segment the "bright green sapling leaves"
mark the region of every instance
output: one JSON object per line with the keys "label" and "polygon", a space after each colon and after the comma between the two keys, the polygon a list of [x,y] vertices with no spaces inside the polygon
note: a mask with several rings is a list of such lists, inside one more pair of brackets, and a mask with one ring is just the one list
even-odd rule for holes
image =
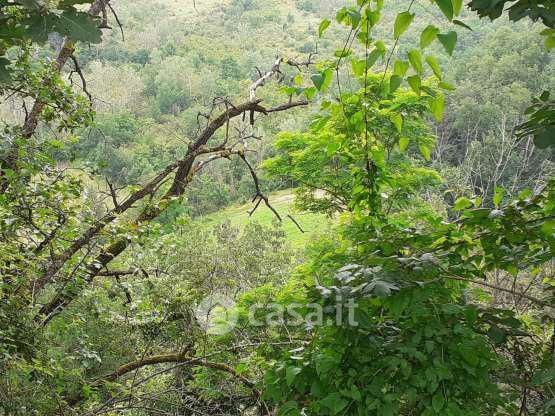
{"label": "bright green sapling leaves", "polygon": [[449,55],[452,55],[457,41],[457,32],[453,31],[451,31],[445,34],[439,34],[438,33],[437,38],[444,48]]}
{"label": "bright green sapling leaves", "polygon": [[452,20],[455,15],[455,9],[452,0],[433,0],[448,20]]}
{"label": "bright green sapling leaves", "polygon": [[438,28],[433,25],[428,25],[422,32],[420,36],[420,47],[423,49],[430,45],[436,38],[439,33],[440,32]]}
{"label": "bright green sapling leaves", "polygon": [[397,39],[407,30],[414,18],[415,14],[406,11],[398,14],[395,21],[394,26],[394,38]]}
{"label": "bright green sapling leaves", "polygon": [[[304,210],[342,215],[337,238],[323,239],[295,277],[306,290],[304,303],[321,305],[325,318],[323,327],[308,328],[310,340],[301,348],[278,355],[265,377],[265,398],[277,405],[279,415],[447,415],[512,414],[514,407],[510,391],[499,387],[498,373],[508,363],[494,348],[504,348],[518,337],[527,336],[524,322],[514,312],[474,302],[468,291],[469,282],[481,282],[492,272],[516,277],[532,268],[539,268],[552,259],[555,242],[553,223],[555,190],[553,182],[539,192],[504,204],[504,191],[495,189],[493,209],[481,207],[480,199],[461,197],[447,208],[456,221],[448,221],[418,197],[422,190],[439,184],[440,176],[423,165],[431,159],[434,141],[425,121],[429,115],[441,121],[446,98],[438,89],[450,90],[454,87],[443,81],[438,58],[421,54],[436,38],[450,56],[454,51],[458,34],[428,25],[420,37],[420,49],[409,50],[405,60],[393,58],[396,50],[385,50],[386,69],[377,65],[379,56],[372,56],[376,43],[367,32],[358,38],[365,50],[364,58],[353,52],[344,55],[329,66],[337,70],[342,59],[349,60],[360,89],[347,92],[324,105],[307,132],[281,134],[276,143],[277,155],[263,164],[270,175],[297,183],[297,205]],[[367,10],[379,13],[381,2],[361,1],[360,22],[353,10],[343,9],[337,20],[351,28],[356,23],[362,32],[378,22],[367,20]],[[337,301],[356,301],[356,326],[334,321]],[[397,13],[392,38],[399,40],[415,17],[409,9]],[[450,22],[462,11],[462,1],[434,1]],[[551,291],[537,296],[526,298],[540,308],[553,302]],[[539,119],[549,116],[548,95],[533,110]],[[424,78],[429,70],[436,79]]]}

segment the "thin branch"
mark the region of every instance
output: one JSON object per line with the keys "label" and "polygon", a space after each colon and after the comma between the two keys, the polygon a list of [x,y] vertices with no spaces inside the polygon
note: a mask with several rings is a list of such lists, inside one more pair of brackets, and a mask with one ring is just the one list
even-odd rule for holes
{"label": "thin branch", "polygon": [[289,214],[287,216],[297,227],[299,229],[301,233],[305,233],[305,232],[300,225],[296,220],[294,217]]}
{"label": "thin branch", "polygon": [[532,302],[542,306],[550,306],[550,304],[539,299],[524,293],[515,292],[513,290],[494,285],[488,283],[483,281],[473,279],[469,279],[457,276],[450,275],[446,275],[442,278],[476,284],[496,290],[502,291],[516,296],[520,296]]}
{"label": "thin branch", "polygon": [[114,9],[111,5],[110,3],[107,3],[108,8],[109,8],[113,15],[120,29],[122,37],[122,41],[125,41],[123,26],[117,14]]}
{"label": "thin branch", "polygon": [[250,217],[256,210],[260,204],[261,201],[264,201],[265,205],[271,210],[281,223],[282,219],[279,214],[269,202],[268,198],[262,193],[258,177],[255,171],[251,165],[248,161],[243,153],[240,153],[239,156],[247,166],[248,168],[254,183],[256,191],[256,193],[253,199],[253,202],[259,199],[253,210],[248,213]]}

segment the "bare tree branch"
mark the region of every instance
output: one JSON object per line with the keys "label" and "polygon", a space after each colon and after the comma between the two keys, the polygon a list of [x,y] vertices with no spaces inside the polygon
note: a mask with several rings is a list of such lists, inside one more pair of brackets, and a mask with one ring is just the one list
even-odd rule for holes
{"label": "bare tree branch", "polygon": [[[170,165],[150,183],[135,193],[116,209],[90,228],[54,261],[34,286],[41,289],[53,279],[67,261],[104,228],[109,223],[115,219],[117,214],[124,212],[131,207],[131,203],[140,200],[154,189],[159,182],[177,168],[173,181],[168,190],[156,204],[145,207],[137,216],[132,224],[137,228],[157,217],[177,198],[181,196],[195,173],[194,166],[195,159],[198,155],[207,153],[205,146],[215,133],[231,119],[248,112],[258,112],[264,114],[271,112],[284,111],[294,107],[308,104],[307,102],[289,103],[267,110],[260,105],[261,100],[257,99],[229,108],[209,123],[194,142],[190,145],[186,156],[181,160]],[[129,240],[121,236],[103,249],[87,268],[87,275],[84,280],[85,285],[90,283],[98,273],[129,246]],[[67,293],[58,292],[51,301],[42,307],[35,319],[44,325],[60,312],[77,296],[77,292]],[[281,217],[269,202],[267,197],[261,193],[256,174],[246,159],[243,159],[247,164],[257,187],[257,195],[275,215],[281,222]]]}

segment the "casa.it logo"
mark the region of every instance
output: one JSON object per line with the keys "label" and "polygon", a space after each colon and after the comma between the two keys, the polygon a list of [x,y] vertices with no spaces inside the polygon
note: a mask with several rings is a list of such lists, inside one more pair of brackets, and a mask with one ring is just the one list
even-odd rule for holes
{"label": "casa.it logo", "polygon": [[204,331],[213,335],[223,335],[232,331],[236,325],[238,320],[238,314],[235,308],[235,303],[233,299],[226,295],[215,293],[204,298],[198,305],[195,311],[195,315],[197,322]]}

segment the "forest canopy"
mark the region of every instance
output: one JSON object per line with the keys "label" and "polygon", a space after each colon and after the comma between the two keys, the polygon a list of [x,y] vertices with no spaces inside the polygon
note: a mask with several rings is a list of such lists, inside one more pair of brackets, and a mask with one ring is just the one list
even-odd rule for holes
{"label": "forest canopy", "polygon": [[222,1],[0,0],[0,415],[253,415],[490,416],[555,414],[555,282],[553,256],[555,245],[555,186],[553,156],[555,145],[555,4],[551,1],[499,0],[228,0]]}

